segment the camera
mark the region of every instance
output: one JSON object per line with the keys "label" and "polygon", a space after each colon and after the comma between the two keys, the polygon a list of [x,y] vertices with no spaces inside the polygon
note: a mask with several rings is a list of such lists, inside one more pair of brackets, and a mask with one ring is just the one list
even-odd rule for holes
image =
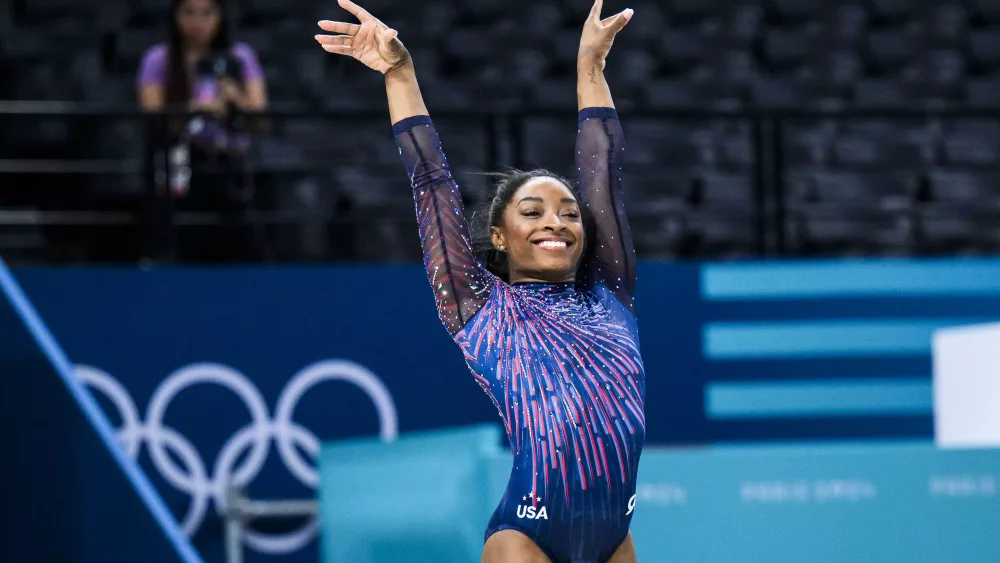
{"label": "camera", "polygon": [[240,64],[234,57],[226,55],[213,55],[199,59],[196,64],[196,72],[199,76],[206,77],[211,77],[216,79],[225,78],[230,78],[238,81],[242,79],[242,74]]}

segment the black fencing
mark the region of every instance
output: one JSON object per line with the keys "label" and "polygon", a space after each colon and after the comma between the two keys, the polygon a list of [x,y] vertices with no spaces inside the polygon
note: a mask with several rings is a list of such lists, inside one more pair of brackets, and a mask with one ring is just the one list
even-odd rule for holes
{"label": "black fencing", "polygon": [[[411,197],[392,137],[387,112],[326,112],[279,106],[264,115],[246,115],[235,125],[254,139],[246,153],[197,158],[179,153],[178,124],[191,124],[192,114],[154,114],[69,103],[1,102],[0,119],[0,252],[10,260],[27,262],[242,261],[405,261],[419,258]],[[949,111],[807,112],[680,112],[623,114],[627,145],[625,176],[628,208],[640,256],[663,259],[727,259],[787,256],[973,254],[1000,251],[1000,114]],[[547,168],[571,175],[576,118],[572,112],[502,113],[438,112],[433,111],[445,149],[472,213],[488,192],[488,178],[480,173],[506,166]]]}

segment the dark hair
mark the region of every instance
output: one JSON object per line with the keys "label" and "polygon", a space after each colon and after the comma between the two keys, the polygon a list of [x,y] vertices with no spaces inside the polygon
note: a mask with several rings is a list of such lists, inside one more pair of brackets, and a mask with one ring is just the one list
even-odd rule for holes
{"label": "dark hair", "polygon": [[537,169],[526,171],[512,168],[502,172],[485,173],[495,181],[489,196],[484,204],[483,209],[473,213],[470,228],[473,239],[473,249],[480,262],[485,265],[490,272],[504,280],[509,282],[509,266],[506,253],[497,250],[492,243],[490,227],[501,226],[505,210],[516,192],[525,184],[537,178],[550,178],[560,182],[567,186],[580,205],[585,236],[584,251],[581,257],[581,264],[585,261],[591,245],[586,239],[593,230],[590,227],[590,219],[584,208],[577,184],[559,175],[544,169]]}
{"label": "dark hair", "polygon": [[[184,49],[184,42],[178,22],[178,11],[185,0],[174,0],[171,4],[168,45],[168,68],[165,87],[166,91],[166,102],[168,106],[185,104],[191,99],[191,82]],[[210,47],[212,53],[225,54],[231,50],[232,44],[226,0],[212,0],[220,11],[220,20],[217,32],[213,38]]]}

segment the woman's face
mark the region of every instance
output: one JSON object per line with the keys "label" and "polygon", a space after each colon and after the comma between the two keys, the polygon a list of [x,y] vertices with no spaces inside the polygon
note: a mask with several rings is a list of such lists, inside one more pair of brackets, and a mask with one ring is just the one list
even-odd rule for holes
{"label": "woman's face", "polygon": [[491,227],[491,235],[494,246],[503,248],[507,255],[511,282],[527,281],[557,282],[574,280],[577,268],[584,246],[584,230],[580,207],[571,190],[561,182],[551,177],[541,177],[530,180],[518,189],[505,209],[501,227]]}
{"label": "woman's face", "polygon": [[204,47],[209,45],[217,33],[221,18],[221,12],[216,0],[184,0],[179,6],[175,15],[181,34],[189,45]]}

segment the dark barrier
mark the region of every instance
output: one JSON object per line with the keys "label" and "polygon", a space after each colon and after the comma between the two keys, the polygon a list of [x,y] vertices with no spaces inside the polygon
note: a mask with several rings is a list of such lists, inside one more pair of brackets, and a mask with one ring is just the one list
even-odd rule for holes
{"label": "dark barrier", "polygon": [[[171,195],[190,167],[175,153],[180,145],[166,141],[170,116],[74,103],[0,102],[0,116],[14,151],[0,161],[0,179],[6,188],[0,195],[0,251],[11,261],[98,262],[175,261],[418,261],[409,191],[384,112],[331,112],[300,106],[275,107],[265,115],[269,123],[244,157],[207,166],[211,186],[228,195],[213,203],[190,192],[181,198]],[[1000,128],[996,113],[972,111],[851,111],[821,113],[786,111],[631,112],[622,115],[628,146],[625,169],[626,201],[639,255],[648,258],[714,258],[782,256],[976,254],[1000,252],[1000,240],[991,227],[1000,219],[995,187],[1000,165],[989,147]],[[488,180],[478,173],[506,166],[545,167],[571,176],[575,125],[574,114],[434,112],[445,149],[470,205],[481,203]]]}
{"label": "dark barrier", "polygon": [[111,429],[96,403],[73,377],[72,368],[0,259],[0,416],[5,429],[2,446],[6,453],[0,466],[0,479],[4,484],[3,499],[10,516],[0,536],[2,560],[14,562],[43,561],[55,563],[140,561],[198,563],[202,560],[185,538],[142,471],[118,447]]}

